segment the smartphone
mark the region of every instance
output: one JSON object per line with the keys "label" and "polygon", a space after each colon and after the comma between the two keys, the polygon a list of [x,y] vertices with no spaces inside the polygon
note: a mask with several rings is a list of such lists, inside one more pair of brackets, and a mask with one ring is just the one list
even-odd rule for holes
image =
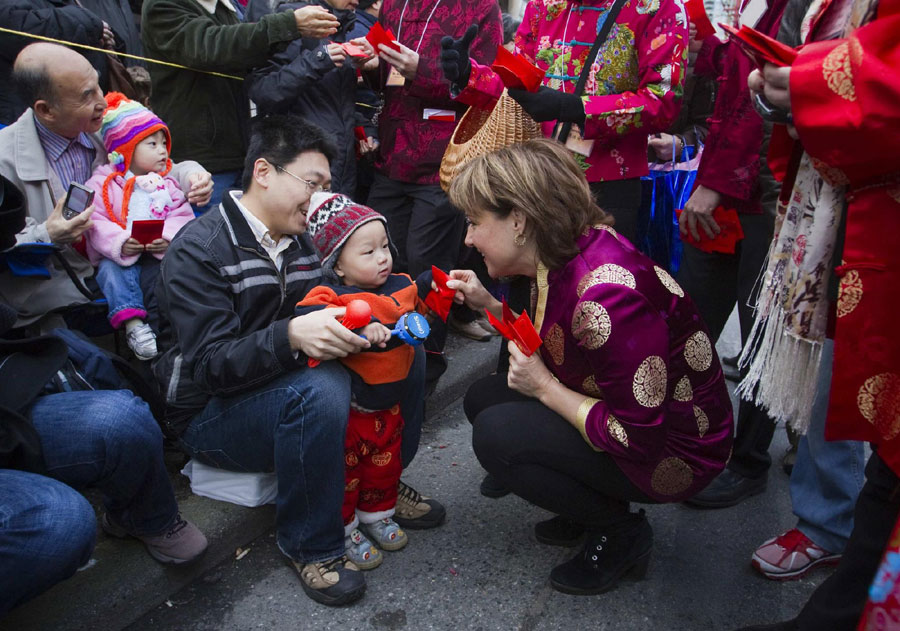
{"label": "smartphone", "polygon": [[90,207],[93,202],[94,196],[94,191],[73,181],[69,186],[62,212],[63,217],[69,221],[80,214]]}

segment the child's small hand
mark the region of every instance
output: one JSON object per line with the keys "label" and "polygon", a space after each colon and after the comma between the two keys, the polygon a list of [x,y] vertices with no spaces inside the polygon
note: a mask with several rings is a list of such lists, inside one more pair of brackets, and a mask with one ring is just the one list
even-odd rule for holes
{"label": "child's small hand", "polygon": [[381,324],[376,322],[372,322],[364,327],[359,333],[367,338],[374,347],[376,345],[382,348],[384,348],[391,337],[391,330]]}
{"label": "child's small hand", "polygon": [[169,245],[169,241],[161,238],[153,241],[149,244],[147,244],[145,250],[150,253],[164,253],[167,249]]}
{"label": "child's small hand", "polygon": [[144,245],[134,238],[130,237],[123,243],[122,250],[122,256],[130,256],[142,254],[145,249]]}

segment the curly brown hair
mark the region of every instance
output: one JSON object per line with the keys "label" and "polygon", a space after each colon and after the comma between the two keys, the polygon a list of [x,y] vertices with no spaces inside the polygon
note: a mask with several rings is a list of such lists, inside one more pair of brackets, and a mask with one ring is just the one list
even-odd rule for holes
{"label": "curly brown hair", "polygon": [[450,201],[468,216],[476,217],[487,211],[503,219],[514,209],[518,209],[527,216],[525,237],[534,240],[540,259],[550,269],[558,269],[578,254],[577,239],[588,227],[599,224],[613,225],[613,218],[598,207],[594,201],[582,170],[568,150],[558,142],[547,139],[536,139],[502,148],[476,158],[462,168],[452,182],[449,192]]}

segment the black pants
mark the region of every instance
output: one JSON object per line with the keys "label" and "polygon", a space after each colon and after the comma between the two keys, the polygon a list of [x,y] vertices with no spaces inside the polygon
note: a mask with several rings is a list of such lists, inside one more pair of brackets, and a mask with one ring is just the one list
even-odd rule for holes
{"label": "black pants", "polygon": [[854,512],[854,526],[840,562],[833,574],[820,585],[812,595],[798,617],[799,628],[804,631],[851,631],[855,629],[865,604],[869,588],[900,512],[900,479],[875,452],[870,458],[866,468],[866,482],[861,491]]}
{"label": "black pants", "polygon": [[[757,215],[739,215],[745,238],[738,243],[735,254],[706,253],[686,243],[677,280],[683,289],[690,295],[707,325],[711,339],[716,340],[722,331],[737,300],[742,345],[747,342],[753,323],[752,305],[756,298],[755,288],[757,279],[762,271],[773,235],[774,217],[768,213]],[[749,402],[741,400],[737,416],[736,433],[732,456],[727,468],[745,477],[757,478],[765,476],[772,462],[768,450],[774,433],[775,423],[764,410]]]}
{"label": "black pants", "polygon": [[409,273],[413,278],[433,265],[445,270],[453,269],[457,262],[465,224],[464,215],[450,204],[449,200],[439,185],[421,185],[392,180],[376,172],[368,200],[368,205],[386,217],[391,238],[398,251],[398,259],[394,261],[394,270]]}
{"label": "black pants", "polygon": [[615,219],[614,227],[618,233],[624,236],[633,244],[637,243],[638,215],[641,206],[642,192],[640,178],[631,178],[631,179],[596,182],[590,182],[590,188],[595,201],[604,211],[612,215]]}
{"label": "black pants", "polygon": [[478,459],[484,468],[514,493],[533,504],[591,528],[601,527],[619,520],[629,511],[629,502],[654,503],[631,482],[607,453],[593,450],[572,425],[535,399],[522,395],[508,388],[505,372],[484,378],[471,385],[464,400],[465,413],[473,426],[473,448]]}

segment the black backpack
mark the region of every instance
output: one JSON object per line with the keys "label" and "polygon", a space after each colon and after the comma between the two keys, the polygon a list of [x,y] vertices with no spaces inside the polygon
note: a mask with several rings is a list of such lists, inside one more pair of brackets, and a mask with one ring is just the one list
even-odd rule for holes
{"label": "black backpack", "polygon": [[61,392],[83,390],[116,390],[127,389],[148,403],[155,418],[162,419],[164,412],[164,402],[154,380],[137,369],[121,357],[98,347],[79,331],[61,328],[57,328],[50,333],[64,342],[68,348],[68,358],[64,365],[53,377],[48,385],[48,392]]}

